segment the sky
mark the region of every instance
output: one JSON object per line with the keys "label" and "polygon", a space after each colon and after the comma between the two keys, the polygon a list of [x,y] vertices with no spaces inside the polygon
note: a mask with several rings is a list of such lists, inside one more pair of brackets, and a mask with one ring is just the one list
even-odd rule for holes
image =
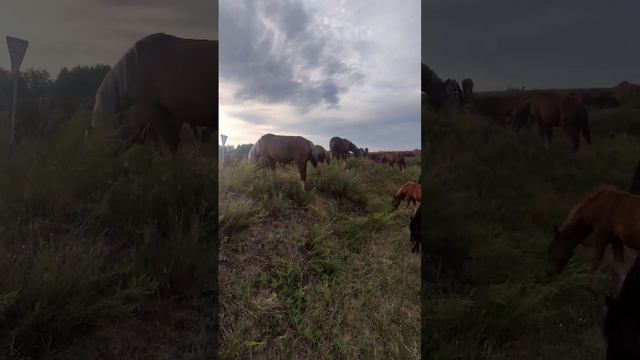
{"label": "sky", "polygon": [[408,150],[420,147],[420,0],[381,1],[361,0],[222,0],[220,4],[220,79],[220,133],[230,136],[226,144],[254,143],[264,134],[299,135],[328,149],[329,139],[334,136],[346,138],[362,148],[367,147],[371,150]]}
{"label": "sky", "polygon": [[509,87],[546,88],[597,87],[611,87],[624,80],[640,84],[640,47],[637,42],[640,31],[640,1],[632,0],[603,1],[599,0],[565,0],[561,1],[541,0],[423,0],[422,5],[422,59],[443,79],[450,78],[461,79],[468,77],[474,80],[474,90],[500,90]]}
{"label": "sky", "polygon": [[62,67],[72,67],[76,65],[114,64],[137,40],[156,32],[163,32],[181,37],[217,40],[218,0],[212,0],[18,0],[2,0],[0,15],[0,33],[3,43],[0,53],[0,68],[11,69],[7,46],[4,37],[8,35],[28,40],[29,44],[21,69],[35,68],[48,70],[52,78],[56,77]]}

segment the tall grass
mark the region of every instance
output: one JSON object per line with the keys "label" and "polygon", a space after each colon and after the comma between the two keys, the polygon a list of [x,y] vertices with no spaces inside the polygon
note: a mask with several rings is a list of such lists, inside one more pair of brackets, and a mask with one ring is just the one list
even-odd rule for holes
{"label": "tall grass", "polygon": [[424,221],[426,245],[423,261],[423,284],[426,304],[423,316],[424,354],[431,359],[552,359],[603,358],[603,349],[599,329],[602,316],[602,292],[610,291],[603,287],[595,298],[587,290],[584,266],[590,249],[577,248],[577,254],[561,279],[550,282],[542,281],[546,263],[546,247],[552,236],[552,226],[563,222],[572,206],[593,187],[600,184],[611,184],[626,189],[637,161],[640,145],[633,137],[640,118],[636,110],[622,109],[591,112],[593,146],[584,145],[578,154],[571,153],[569,142],[561,131],[555,130],[551,148],[546,150],[535,129],[518,134],[466,115],[443,117],[428,112],[423,115],[423,131],[426,135],[427,172],[423,178],[425,185]]}
{"label": "tall grass", "polygon": [[[98,347],[127,358],[141,358],[141,350],[152,342],[160,345],[146,355],[180,354],[183,340],[175,333],[174,317],[202,311],[180,302],[187,297],[197,302],[206,298],[209,303],[206,316],[188,322],[201,341],[197,351],[201,357],[213,354],[215,334],[216,242],[217,171],[215,159],[208,159],[195,147],[184,146],[175,156],[160,155],[151,145],[133,147],[120,156],[113,156],[114,146],[98,135],[85,144],[82,133],[89,114],[81,114],[65,124],[55,137],[26,139],[12,149],[0,143],[0,250],[0,269],[4,271],[0,281],[0,357],[40,358],[63,353],[67,359],[87,356],[84,349]],[[138,341],[121,346],[129,336],[135,336]],[[151,335],[154,330],[164,329],[163,334]],[[202,328],[211,328],[207,333],[202,334]],[[152,319],[162,315],[162,322]]]}
{"label": "tall grass", "polygon": [[361,159],[350,159],[345,170],[334,163],[322,169],[308,169],[306,192],[301,190],[297,168],[290,166],[272,173],[242,163],[221,171],[220,190],[220,223],[223,228],[221,251],[226,260],[220,263],[221,279],[221,358],[226,359],[262,358],[375,359],[420,359],[418,322],[419,316],[418,257],[411,254],[408,227],[410,210],[391,211],[392,194],[407,180],[417,180],[420,171],[418,158],[410,163],[408,170],[402,171]]}

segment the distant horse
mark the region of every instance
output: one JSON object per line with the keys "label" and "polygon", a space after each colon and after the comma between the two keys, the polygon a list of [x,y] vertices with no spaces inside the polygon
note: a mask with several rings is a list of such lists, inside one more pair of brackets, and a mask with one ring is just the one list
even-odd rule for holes
{"label": "distant horse", "polygon": [[579,150],[580,142],[580,135],[582,135],[589,145],[591,143],[591,139],[586,107],[579,97],[575,96],[565,96],[552,92],[547,92],[536,95],[531,99],[530,110],[531,118],[538,127],[540,134],[543,138],[547,149],[552,136],[552,127],[563,127],[567,136],[572,140],[574,152]]}
{"label": "distant horse", "polygon": [[551,277],[560,274],[572,256],[573,250],[591,234],[594,234],[594,249],[590,272],[594,273],[600,265],[607,245],[611,245],[614,259],[622,267],[624,260],[624,245],[636,251],[640,250],[640,229],[637,220],[640,216],[640,197],[611,186],[601,186],[594,189],[577,204],[573,208],[564,223],[559,229],[554,224],[554,239],[548,247],[549,261],[547,276]]}
{"label": "distant horse", "polygon": [[384,155],[382,159],[382,163],[388,163],[393,169],[394,165],[398,165],[401,171],[403,168],[406,169],[406,164],[403,153],[388,153]]}
{"label": "distant horse", "polygon": [[409,227],[410,229],[410,239],[412,246],[412,253],[419,253],[420,249],[421,239],[421,204],[420,204],[417,209],[412,218],[411,216]]}
{"label": "distant horse", "polygon": [[248,158],[250,162],[254,162],[261,166],[267,166],[274,171],[277,162],[286,164],[291,162],[295,162],[298,168],[301,180],[301,184],[303,189],[305,188],[307,161],[310,161],[315,169],[318,164],[318,157],[316,148],[310,141],[300,136],[285,136],[270,134],[264,135],[254,144],[249,153]]}
{"label": "distant horse", "polygon": [[606,360],[633,359],[640,359],[640,256],[637,256],[634,264],[627,274],[620,291],[616,298],[612,300],[610,296],[606,297],[607,310],[604,321],[603,332],[607,341]]}
{"label": "distant horse", "polygon": [[351,152],[357,157],[363,156],[363,152],[353,143],[347,139],[342,138],[338,137],[334,137],[330,139],[330,149],[332,156],[335,156],[338,161],[341,159],[343,160],[343,168],[346,168],[346,160],[349,152]]}
{"label": "distant horse", "polygon": [[395,195],[392,202],[393,210],[397,209],[398,205],[403,201],[401,200],[406,200],[407,207],[411,204],[416,205],[417,203],[421,203],[421,185],[418,183],[412,181],[408,181],[401,187]]}
{"label": "distant horse", "polygon": [[316,150],[318,161],[320,163],[325,164],[329,164],[330,162],[330,158],[329,153],[325,148],[320,145],[314,145]]}
{"label": "distant horse", "polygon": [[449,103],[456,108],[462,108],[464,102],[462,90],[458,82],[454,79],[447,79],[444,84],[445,91],[449,99]]}
{"label": "distant horse", "polygon": [[472,80],[473,79],[468,78],[464,78],[461,83],[463,94],[464,102],[466,102],[471,99],[471,98],[473,91],[474,84]]}

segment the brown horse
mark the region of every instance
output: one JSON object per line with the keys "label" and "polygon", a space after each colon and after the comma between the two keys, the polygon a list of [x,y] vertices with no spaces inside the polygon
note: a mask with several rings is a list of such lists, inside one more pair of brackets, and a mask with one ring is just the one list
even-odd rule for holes
{"label": "brown horse", "polygon": [[338,161],[341,159],[343,160],[343,168],[346,168],[346,160],[350,151],[357,157],[361,157],[364,153],[356,145],[347,139],[342,138],[338,137],[334,137],[330,139],[330,149],[332,156],[335,156]]}
{"label": "brown horse", "polygon": [[421,185],[418,183],[412,181],[408,181],[401,187],[395,195],[392,202],[393,210],[395,210],[402,201],[402,200],[406,200],[407,207],[411,204],[416,205],[416,203],[421,203]]}
{"label": "brown horse", "polygon": [[177,150],[181,125],[185,124],[216,129],[218,118],[218,41],[179,38],[168,34],[157,33],[146,37],[136,42],[122,57],[105,76],[96,93],[92,119],[87,131],[87,136],[95,129],[114,129],[123,142],[120,148],[126,148],[134,143],[144,139],[145,135],[155,135],[164,140],[173,152]]}
{"label": "brown horse", "polygon": [[410,239],[412,246],[412,253],[419,253],[420,249],[421,239],[421,204],[420,204],[417,209],[412,218],[411,216],[409,227],[410,229]]}
{"label": "brown horse", "polygon": [[595,272],[600,265],[607,245],[611,245],[614,259],[622,267],[624,260],[624,245],[636,251],[640,250],[640,224],[637,220],[640,215],[640,197],[610,186],[600,186],[593,190],[572,209],[565,222],[559,229],[554,225],[554,239],[548,247],[549,261],[549,267],[546,274],[550,277],[560,274],[572,256],[573,250],[591,234],[594,234],[594,249],[590,272]]}
{"label": "brown horse", "polygon": [[620,291],[617,297],[613,301],[609,295],[606,299],[607,309],[604,321],[603,331],[607,342],[606,360],[627,359],[640,359],[640,307],[638,306],[640,303],[640,257],[636,257],[634,264],[627,274]]}
{"label": "brown horse", "polygon": [[580,134],[584,137],[588,144],[591,144],[590,132],[586,108],[581,99],[577,96],[563,96],[554,92],[546,92],[536,95],[531,99],[530,110],[530,115],[533,121],[538,127],[539,131],[545,142],[545,147],[549,148],[549,142],[552,137],[552,127],[563,127],[567,136],[572,140],[574,152],[579,150],[580,142]]}
{"label": "brown horse", "polygon": [[330,162],[330,157],[327,155],[329,154],[325,149],[325,148],[320,145],[314,145],[316,150],[318,161],[319,163],[326,164],[324,163],[329,164]]}
{"label": "brown horse", "polygon": [[270,134],[264,135],[254,144],[249,153],[248,158],[250,162],[255,162],[259,165],[263,166],[267,166],[273,170],[275,170],[276,163],[286,163],[295,162],[298,168],[301,179],[301,184],[303,189],[305,188],[307,160],[311,162],[315,169],[318,164],[318,158],[315,146],[308,140],[300,136],[285,136]]}
{"label": "brown horse", "polygon": [[388,163],[393,169],[394,165],[398,165],[401,171],[403,168],[406,169],[406,165],[404,155],[401,153],[388,153],[382,157],[382,163]]}

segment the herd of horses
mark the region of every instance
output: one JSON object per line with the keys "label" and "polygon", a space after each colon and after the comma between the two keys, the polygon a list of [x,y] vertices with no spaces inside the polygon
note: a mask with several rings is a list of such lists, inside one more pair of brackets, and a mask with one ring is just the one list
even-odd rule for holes
{"label": "herd of horses", "polygon": [[[367,148],[360,148],[351,141],[340,137],[334,137],[330,139],[328,151],[320,145],[315,144],[301,136],[276,135],[269,133],[260,137],[252,146],[247,157],[249,163],[275,171],[277,164],[285,164],[295,163],[300,176],[300,181],[303,191],[305,188],[307,163],[310,162],[315,169],[321,164],[329,163],[332,159],[342,164],[342,168],[345,169],[347,158],[351,156],[368,158],[379,163],[399,166],[401,171],[405,167],[405,156],[411,157],[416,156],[419,150],[408,152],[369,152]],[[400,188],[393,198],[392,203],[394,211],[402,200],[406,200],[407,206],[421,203],[421,186],[417,182],[409,181]],[[421,211],[419,206],[410,221],[412,252],[419,252],[420,238],[417,234],[419,232]]]}
{"label": "herd of horses", "polygon": [[[635,169],[630,190],[625,191],[604,184],[593,189],[573,207],[562,225],[553,227],[553,239],[548,246],[547,278],[551,279],[562,273],[578,245],[590,246],[592,253],[590,271],[593,275],[601,265],[606,249],[610,245],[619,279],[617,297],[606,296],[607,310],[604,321],[604,334],[607,341],[607,359],[640,359],[640,256],[636,256],[634,264],[625,277],[624,270],[625,247],[635,252],[640,251],[640,161]],[[511,125],[516,132],[532,125],[536,125],[548,149],[553,127],[561,127],[572,142],[574,151],[579,151],[581,136],[588,144],[592,144],[588,116],[588,107],[611,108],[619,107],[627,96],[640,94],[640,86],[625,81],[610,89],[522,90],[477,94],[472,93],[472,82],[466,81],[465,90],[460,89],[455,81],[450,79],[443,81],[427,66],[422,64],[423,103],[433,111],[446,113],[455,110],[467,111],[489,119],[504,127]],[[584,242],[590,235],[592,240],[588,245]]]}
{"label": "herd of horses", "polygon": [[612,88],[567,89],[563,90],[512,90],[499,92],[473,93],[473,80],[464,79],[462,89],[454,79],[443,80],[431,69],[422,63],[422,82],[423,104],[437,112],[444,112],[456,109],[487,118],[503,127],[510,126],[517,132],[524,128],[536,125],[547,149],[552,136],[552,130],[557,127],[562,128],[572,143],[573,151],[579,151],[581,138],[591,145],[591,135],[587,108],[619,108],[626,97],[640,94],[640,86],[624,81]]}

